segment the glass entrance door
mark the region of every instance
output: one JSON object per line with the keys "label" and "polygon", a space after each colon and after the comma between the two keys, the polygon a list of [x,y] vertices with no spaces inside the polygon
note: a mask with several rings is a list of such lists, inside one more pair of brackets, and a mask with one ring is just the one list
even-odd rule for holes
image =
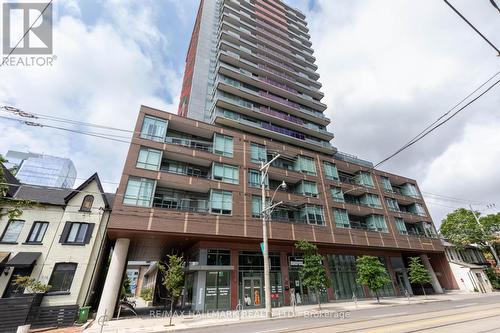
{"label": "glass entrance door", "polygon": [[244,304],[243,304],[245,308],[253,307],[259,307],[263,305],[263,290],[261,280],[261,278],[257,277],[249,277],[247,278],[243,278],[243,284],[242,289]]}

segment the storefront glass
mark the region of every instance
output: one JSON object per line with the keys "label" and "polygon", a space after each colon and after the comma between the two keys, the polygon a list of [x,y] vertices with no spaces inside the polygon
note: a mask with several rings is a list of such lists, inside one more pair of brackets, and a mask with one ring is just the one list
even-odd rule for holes
{"label": "storefront glass", "polygon": [[[303,285],[299,272],[303,265],[303,257],[295,255],[288,255],[289,279],[290,283],[289,287],[292,294],[292,291],[295,298],[295,305],[308,304],[317,304],[317,297],[315,291]],[[320,298],[321,302],[327,302],[328,300],[327,290],[323,288],[320,292]]]}
{"label": "storefront glass", "polygon": [[225,310],[229,310],[231,302],[230,301],[230,271],[208,271],[206,277],[205,307],[205,311]]}

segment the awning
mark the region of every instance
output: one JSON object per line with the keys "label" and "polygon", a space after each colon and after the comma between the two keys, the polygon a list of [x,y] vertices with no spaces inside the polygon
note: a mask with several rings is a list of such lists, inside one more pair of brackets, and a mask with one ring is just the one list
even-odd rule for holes
{"label": "awning", "polygon": [[19,252],[5,264],[5,266],[22,267],[28,267],[34,264],[35,262],[41,254],[40,252]]}

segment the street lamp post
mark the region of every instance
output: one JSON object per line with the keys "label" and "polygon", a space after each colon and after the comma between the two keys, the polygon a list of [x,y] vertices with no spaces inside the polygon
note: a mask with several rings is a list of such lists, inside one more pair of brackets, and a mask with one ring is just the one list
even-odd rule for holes
{"label": "street lamp post", "polygon": [[[486,241],[486,243],[489,247],[495,260],[497,268],[498,267],[500,267],[500,259],[496,251],[494,246],[488,241]],[[483,227],[480,222],[478,217],[473,209],[472,205],[469,205],[471,211],[476,221],[479,226],[482,233],[486,236],[485,231]]]}
{"label": "street lamp post", "polygon": [[269,167],[273,161],[277,159],[280,155],[278,154],[265,164],[261,161],[261,182],[262,208],[261,214],[262,216],[263,240],[263,247],[264,275],[265,303],[265,309],[267,318],[272,318],[271,298],[270,279],[270,267],[269,258],[268,239],[267,220],[274,208],[282,203],[281,201],[275,204],[272,203],[279,188],[286,188],[286,184],[284,181],[276,188],[268,205],[266,198],[265,180],[267,176]]}

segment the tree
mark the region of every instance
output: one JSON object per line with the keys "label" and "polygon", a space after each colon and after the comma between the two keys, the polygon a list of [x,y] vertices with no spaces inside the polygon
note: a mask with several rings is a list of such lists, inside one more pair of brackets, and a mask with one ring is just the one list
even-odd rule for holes
{"label": "tree", "polygon": [[130,277],[129,279],[128,275],[125,275],[124,279],[123,279],[121,288],[120,293],[120,299],[124,299],[126,296],[131,294]]}
{"label": "tree", "polygon": [[424,266],[421,261],[421,257],[410,257],[409,270],[409,278],[410,282],[416,284],[420,284],[423,292],[427,299],[427,295],[425,291],[424,284],[431,282],[431,277],[429,272]]}
{"label": "tree", "polygon": [[304,286],[314,289],[318,303],[319,310],[321,310],[320,290],[331,286],[331,281],[328,276],[322,262],[322,256],[317,251],[317,246],[304,240],[296,242],[295,247],[304,252],[304,265],[299,271],[299,275]]}
{"label": "tree", "polygon": [[[484,248],[489,247],[491,253],[495,256],[494,250],[490,243],[496,238],[496,234],[500,229],[500,213],[487,215],[479,218],[479,225],[476,220],[473,211],[464,208],[460,208],[447,215],[445,219],[442,220],[440,231],[443,236],[452,243],[459,247],[463,247],[472,244],[476,244]],[[475,212],[475,214],[479,216],[480,212]]]}
{"label": "tree", "polygon": [[173,306],[176,299],[181,296],[182,291],[184,284],[184,262],[182,256],[172,255],[167,255],[168,263],[163,263],[159,262],[158,267],[162,277],[162,283],[170,294],[171,299],[170,310],[170,317],[169,326],[173,325],[172,324],[173,310]]}
{"label": "tree", "polygon": [[356,259],[357,283],[368,286],[367,287],[375,293],[378,303],[380,303],[379,295],[378,292],[388,284],[392,282],[389,276],[385,267],[379,259],[378,257],[370,256],[363,256]]}

